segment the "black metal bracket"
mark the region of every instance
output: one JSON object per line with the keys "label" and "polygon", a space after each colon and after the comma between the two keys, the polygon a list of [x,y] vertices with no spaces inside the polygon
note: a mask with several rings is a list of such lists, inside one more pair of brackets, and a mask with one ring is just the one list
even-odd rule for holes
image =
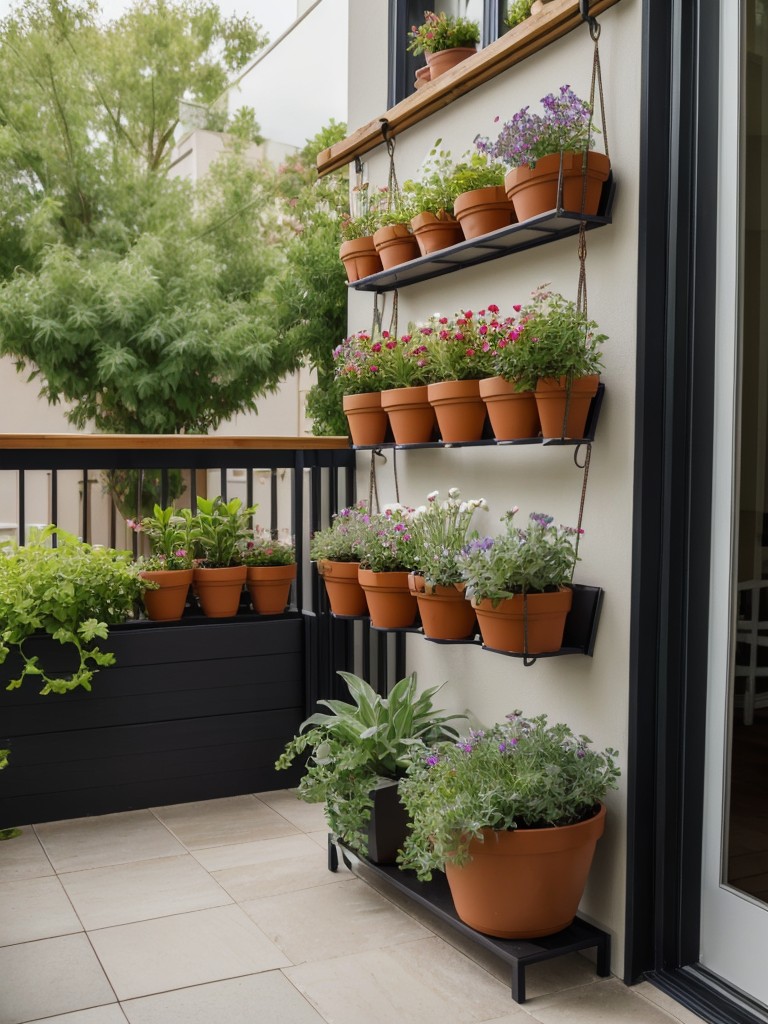
{"label": "black metal bracket", "polygon": [[588,24],[591,38],[595,41],[599,38],[600,32],[600,26],[595,17],[590,14],[590,0],[580,0],[579,4],[579,8],[582,19]]}

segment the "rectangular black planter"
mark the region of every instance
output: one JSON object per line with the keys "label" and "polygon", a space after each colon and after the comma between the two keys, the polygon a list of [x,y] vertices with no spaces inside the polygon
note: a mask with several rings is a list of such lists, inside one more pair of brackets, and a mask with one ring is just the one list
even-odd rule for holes
{"label": "rectangular black planter", "polygon": [[[118,663],[95,674],[92,690],[40,696],[31,677],[17,690],[5,692],[8,681],[18,673],[18,662],[11,656],[0,669],[0,746],[12,749],[9,767],[0,774],[0,827],[4,827],[274,789],[294,785],[299,773],[275,772],[274,762],[305,716],[304,621],[296,614],[270,618],[250,616],[220,622],[186,619],[177,624],[137,623],[113,628],[101,648],[113,651]],[[37,653],[45,664],[66,668],[65,649],[45,636],[28,643],[28,653]]]}

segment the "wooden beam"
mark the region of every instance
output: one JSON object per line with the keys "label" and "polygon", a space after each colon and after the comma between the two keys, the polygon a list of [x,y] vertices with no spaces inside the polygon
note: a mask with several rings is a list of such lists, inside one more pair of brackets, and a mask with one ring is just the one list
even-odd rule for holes
{"label": "wooden beam", "polygon": [[[318,175],[323,176],[342,167],[383,143],[382,122],[387,121],[390,138],[397,135],[416,124],[570,32],[581,27],[588,32],[579,10],[579,0],[551,0],[540,14],[531,17],[451,70],[420,89],[374,120],[359,128],[345,139],[320,153],[317,158]],[[616,4],[620,0],[592,0],[589,14],[596,16]]]}
{"label": "wooden beam", "polygon": [[332,436],[275,437],[179,435],[69,434],[22,433],[18,434],[0,434],[0,450],[34,450],[57,449],[92,450],[126,449],[159,450],[223,449],[250,450],[340,450],[349,448],[348,437]]}

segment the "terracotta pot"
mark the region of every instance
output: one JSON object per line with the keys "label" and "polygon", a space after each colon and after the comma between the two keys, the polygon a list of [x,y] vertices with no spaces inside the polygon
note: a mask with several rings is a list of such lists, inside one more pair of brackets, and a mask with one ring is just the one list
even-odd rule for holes
{"label": "terracotta pot", "polygon": [[367,614],[367,605],[366,596],[358,581],[359,562],[342,562],[322,559],[317,562],[318,571],[324,580],[331,610],[335,615],[348,616],[362,616]]}
{"label": "terracotta pot", "polygon": [[375,572],[361,568],[358,572],[358,580],[365,593],[372,626],[383,629],[413,626],[418,610],[416,600],[408,586],[408,571]]}
{"label": "terracotta pot", "polygon": [[[512,199],[518,220],[523,221],[558,208],[558,185],[560,162],[560,154],[551,154],[538,160],[535,166],[526,165],[510,170],[505,177],[505,186],[508,198]],[[582,211],[582,174],[583,152],[565,151],[563,155],[563,184],[562,209],[574,212]],[[587,164],[587,184],[584,213],[591,215],[598,213],[603,183],[607,180],[610,170],[610,161],[603,153],[589,152]]]}
{"label": "terracotta pot", "polygon": [[425,53],[425,57],[430,70],[432,82],[440,75],[450,70],[458,64],[477,53],[476,47],[454,47],[449,49],[430,53]]}
{"label": "terracotta pot", "polygon": [[435,411],[441,437],[444,442],[476,441],[481,439],[486,417],[486,407],[480,395],[479,380],[447,381],[428,385],[428,399]]}
{"label": "terracotta pot", "polygon": [[474,636],[476,625],[476,617],[473,607],[460,591],[453,587],[437,585],[427,593],[423,577],[410,573],[408,579],[409,586],[416,597],[421,618],[424,635],[433,639],[448,640],[466,640]]}
{"label": "terracotta pot", "polygon": [[445,869],[456,911],[461,920],[481,933],[508,939],[534,938],[557,933],[570,925],[576,915],[590,869],[597,841],[604,832],[605,806],[601,805],[595,817],[576,824],[550,828],[501,831],[483,829],[484,842],[473,840],[470,845],[471,861],[460,868],[447,862]]}
{"label": "terracotta pot", "polygon": [[566,378],[552,379],[540,379],[537,383],[535,395],[543,436],[551,438],[557,437],[580,438],[584,436],[590,404],[597,391],[600,375],[592,375],[575,379],[572,383],[569,397]]}
{"label": "terracotta pot", "polygon": [[465,239],[474,238],[508,226],[516,221],[513,202],[507,197],[505,187],[500,185],[481,188],[459,194],[454,203],[454,214],[459,222]]}
{"label": "terracotta pot", "polygon": [[193,584],[203,612],[207,617],[216,618],[232,617],[237,614],[242,591],[246,578],[246,565],[217,568],[202,568],[196,567],[193,571]]}
{"label": "terracotta pot", "polygon": [[415,76],[414,88],[417,89],[421,88],[427,84],[431,79],[431,68],[427,65],[416,69]]}
{"label": "terracotta pot", "polygon": [[572,592],[571,588],[564,587],[557,591],[516,596],[503,600],[494,608],[491,601],[487,599],[474,605],[484,645],[495,650],[534,655],[556,651],[562,648],[566,619],[572,605]]}
{"label": "terracotta pot", "polygon": [[431,441],[436,424],[435,411],[429,403],[427,385],[387,390],[381,393],[382,408],[387,412],[396,444],[417,444]]}
{"label": "terracotta pot", "polygon": [[441,218],[430,212],[423,212],[416,215],[411,221],[411,226],[415,235],[421,255],[427,255],[455,244],[463,240],[463,235],[460,224],[453,217]]}
{"label": "terracotta pot", "polygon": [[539,416],[533,391],[517,391],[514,383],[498,376],[484,379],[479,382],[480,395],[486,406],[492,429],[497,440],[511,440],[537,437],[540,431]]}
{"label": "terracotta pot", "polygon": [[392,224],[380,228],[373,234],[373,241],[382,265],[385,270],[391,269],[404,263],[419,257],[420,253],[417,241],[407,224]]}
{"label": "terracotta pot", "polygon": [[368,446],[380,444],[384,441],[388,424],[387,413],[381,409],[381,392],[368,392],[359,394],[343,396],[343,409],[347,419],[352,442],[355,446]]}
{"label": "terracotta pot", "polygon": [[259,614],[282,614],[285,610],[290,592],[292,582],[296,577],[297,570],[296,563],[286,565],[270,566],[247,566],[246,584],[254,611]]}
{"label": "terracotta pot", "polygon": [[183,613],[189,588],[193,575],[193,569],[185,570],[152,570],[142,571],[138,574],[143,578],[158,584],[160,589],[144,591],[142,595],[148,618],[154,621],[169,621],[181,619]]}
{"label": "terracotta pot", "polygon": [[382,265],[374,246],[372,236],[368,236],[345,241],[341,245],[339,254],[345,268],[349,282],[353,283],[363,278],[382,271]]}

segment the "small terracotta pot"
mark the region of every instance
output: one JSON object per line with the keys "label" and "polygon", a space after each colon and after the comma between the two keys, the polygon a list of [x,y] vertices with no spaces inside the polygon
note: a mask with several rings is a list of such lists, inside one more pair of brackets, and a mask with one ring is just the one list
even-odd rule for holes
{"label": "small terracotta pot", "polygon": [[540,430],[539,418],[534,391],[517,391],[514,383],[498,376],[484,379],[479,382],[480,395],[486,406],[492,429],[497,440],[512,440],[538,437]]}
{"label": "small terracotta pot", "polygon": [[207,617],[216,618],[232,617],[237,614],[242,591],[246,578],[246,565],[217,568],[204,568],[196,567],[193,571],[193,584],[203,612]]}
{"label": "small terracotta pot", "polygon": [[363,278],[379,272],[383,269],[380,259],[375,249],[372,236],[367,236],[361,238],[344,241],[341,246],[339,254],[345,268],[349,282],[353,283]]}
{"label": "small terracotta pot", "polygon": [[428,385],[386,390],[381,393],[382,408],[387,412],[396,444],[413,444],[426,443],[432,440],[436,422],[435,413],[428,399]]}
{"label": "small terracotta pot", "polygon": [[451,69],[477,52],[476,47],[454,47],[446,50],[437,51],[433,53],[425,52],[425,58],[430,69],[432,82],[440,75]]}
{"label": "small terracotta pot", "polygon": [[346,616],[362,616],[368,614],[366,596],[359,584],[358,579],[359,562],[342,562],[322,559],[317,562],[318,571],[323,578],[332,612],[337,615]]}
{"label": "small terracotta pot", "polygon": [[343,409],[347,419],[352,442],[355,446],[368,446],[380,444],[384,441],[388,423],[387,413],[381,408],[381,392],[367,392],[359,394],[343,396]]}
{"label": "small terracotta pot", "polygon": [[564,587],[550,593],[519,595],[503,600],[495,608],[488,598],[474,605],[484,645],[495,650],[534,655],[556,651],[562,648],[566,619],[572,605],[572,592],[570,588]]}
{"label": "small terracotta pot", "polygon": [[418,257],[420,253],[418,243],[407,224],[394,224],[379,228],[372,237],[384,270],[393,268]]}
{"label": "small terracotta pot", "polygon": [[415,595],[420,613],[424,635],[433,639],[448,640],[464,640],[472,638],[475,632],[476,624],[475,612],[471,604],[460,591],[453,587],[436,585],[427,593],[423,577],[411,573],[408,577],[408,583],[411,590]]}
{"label": "small terracotta pot", "polygon": [[452,217],[440,218],[430,212],[423,212],[418,214],[410,221],[421,255],[427,255],[455,244],[463,240],[463,235],[460,224]]}
{"label": "small terracotta pot", "polygon": [[516,221],[513,202],[508,199],[504,185],[486,187],[469,191],[459,195],[454,202],[454,214],[459,222],[465,239],[474,238],[508,226]]}
{"label": "small terracotta pot", "polygon": [[184,570],[152,570],[142,571],[138,574],[143,578],[158,584],[160,589],[144,591],[142,595],[148,618],[154,621],[171,621],[180,619],[183,613],[189,588],[193,575],[193,569]]}
{"label": "small terracotta pot", "polygon": [[548,828],[499,831],[483,829],[483,841],[472,840],[469,849],[472,860],[460,867],[447,862],[445,869],[456,911],[461,920],[481,933],[508,939],[534,938],[557,933],[570,925],[575,917],[587,880],[597,842],[604,832],[606,808],[602,804],[595,816],[577,824]]}
{"label": "small terracotta pot", "polygon": [[417,89],[421,88],[427,84],[431,79],[431,68],[427,65],[416,69],[415,76],[414,88]]}
{"label": "small terracotta pot", "polygon": [[358,572],[358,580],[365,593],[372,625],[378,628],[387,629],[401,628],[413,626],[418,610],[416,599],[409,589],[407,571],[375,572],[361,568]]}
{"label": "small terracotta pot", "polygon": [[579,439],[584,436],[590,404],[598,389],[599,375],[590,375],[576,379],[572,382],[569,395],[566,378],[550,379],[540,379],[537,383],[535,397],[544,438],[566,437]]}
{"label": "small terracotta pot", "polygon": [[272,566],[247,566],[246,584],[254,611],[259,614],[282,614],[285,610],[290,592],[291,585],[296,576],[297,570],[296,563],[286,565]]}
{"label": "small terracotta pot", "polygon": [[467,381],[446,381],[428,385],[428,399],[435,411],[441,437],[444,442],[456,442],[481,440],[486,416],[486,407],[480,395],[479,381],[473,379]]}
{"label": "small terracotta pot", "polygon": [[[538,160],[533,168],[526,164],[511,170],[505,175],[505,186],[508,198],[512,199],[518,220],[522,222],[540,214],[556,210],[558,206],[558,185],[560,165],[560,154],[551,154]],[[582,212],[582,176],[583,152],[567,151],[562,154],[563,160],[563,182],[562,209],[573,212]],[[610,162],[608,157],[598,152],[589,152],[587,163],[587,182],[584,211],[588,215],[597,215],[603,186],[610,172]]]}

